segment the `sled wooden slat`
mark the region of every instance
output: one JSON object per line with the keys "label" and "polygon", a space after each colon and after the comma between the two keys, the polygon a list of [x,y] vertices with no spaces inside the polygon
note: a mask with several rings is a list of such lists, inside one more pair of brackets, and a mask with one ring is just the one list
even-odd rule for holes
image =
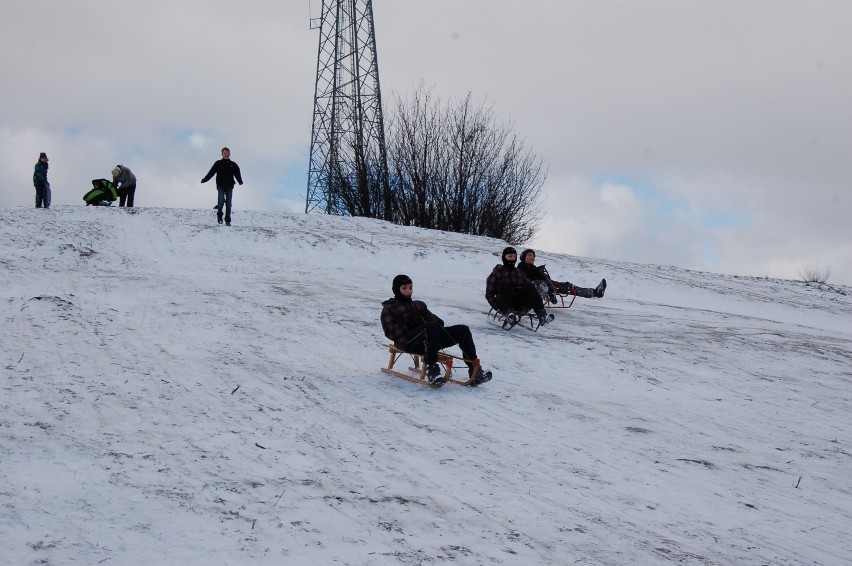
{"label": "sled wooden slat", "polygon": [[[387,368],[381,368],[382,372],[393,376],[430,387],[426,375],[426,365],[421,354],[417,354],[404,351],[391,344],[386,344],[389,351],[389,359]],[[438,363],[444,366],[444,380],[463,386],[470,386],[473,380],[469,377],[463,381],[453,377],[453,360],[468,361],[461,357],[448,354],[444,352],[438,352]],[[403,355],[411,356],[414,366],[402,371],[394,367]],[[477,374],[478,365],[476,365],[473,374]]]}

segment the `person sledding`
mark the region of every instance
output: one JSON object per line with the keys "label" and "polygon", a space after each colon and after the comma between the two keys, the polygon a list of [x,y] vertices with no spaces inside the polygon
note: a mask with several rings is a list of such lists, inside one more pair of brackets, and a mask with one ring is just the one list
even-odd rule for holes
{"label": "person sledding", "polygon": [[595,288],[588,288],[578,287],[569,282],[561,282],[552,280],[544,266],[535,266],[536,253],[531,249],[526,249],[521,254],[518,269],[539,288],[544,300],[548,300],[553,304],[557,303],[556,295],[573,295],[585,298],[603,298],[607,285],[606,279],[602,279]]}
{"label": "person sledding", "polygon": [[501,257],[502,263],[496,265],[487,279],[485,297],[492,309],[496,311],[502,320],[504,327],[508,328],[515,325],[520,317],[532,309],[538,321],[538,326],[534,330],[552,321],[555,317],[546,311],[541,297],[533,283],[515,265],[517,258],[517,250],[511,246],[504,249]]}
{"label": "person sledding", "polygon": [[445,326],[443,320],[431,312],[423,301],[412,300],[413,288],[412,279],[406,275],[400,274],[393,279],[392,285],[393,297],[382,302],[381,324],[386,337],[392,341],[397,348],[408,353],[423,355],[426,366],[426,377],[429,385],[435,387],[443,384],[445,379],[438,361],[438,354],[441,349],[455,345],[460,346],[472,385],[477,385],[489,381],[492,377],[492,373],[481,368],[476,349],[469,327],[464,325]]}

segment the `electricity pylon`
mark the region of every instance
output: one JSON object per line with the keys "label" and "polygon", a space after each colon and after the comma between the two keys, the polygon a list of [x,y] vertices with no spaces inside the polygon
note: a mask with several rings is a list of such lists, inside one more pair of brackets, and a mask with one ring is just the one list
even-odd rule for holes
{"label": "electricity pylon", "polygon": [[310,154],[309,176],[305,212],[320,211],[325,213],[391,219],[392,204],[389,188],[382,108],[372,6],[372,0],[323,0],[321,18],[311,20],[311,28],[320,30]]}

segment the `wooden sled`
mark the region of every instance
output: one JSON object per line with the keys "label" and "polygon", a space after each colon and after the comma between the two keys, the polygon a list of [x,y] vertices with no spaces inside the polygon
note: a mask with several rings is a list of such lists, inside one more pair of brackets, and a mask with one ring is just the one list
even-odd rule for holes
{"label": "wooden sled", "polygon": [[[400,378],[434,388],[440,387],[443,383],[433,386],[429,385],[426,375],[426,365],[421,354],[417,354],[404,351],[391,344],[386,344],[390,354],[387,368],[381,368],[381,372]],[[453,364],[455,359],[464,362],[470,361],[475,364],[473,375],[478,375],[479,364],[473,360],[469,360],[443,352],[438,352],[438,363],[443,365],[445,369],[443,375],[445,382],[451,382],[461,386],[474,386],[473,379],[469,377],[464,380],[453,378]],[[414,366],[402,371],[394,367],[403,355],[411,356]]]}

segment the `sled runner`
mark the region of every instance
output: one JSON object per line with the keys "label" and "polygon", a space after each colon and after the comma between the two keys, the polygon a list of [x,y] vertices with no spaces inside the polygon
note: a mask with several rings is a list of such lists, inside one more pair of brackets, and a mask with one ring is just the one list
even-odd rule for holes
{"label": "sled runner", "polygon": [[117,200],[118,196],[114,184],[106,179],[97,179],[92,181],[93,188],[84,195],[83,198],[87,205],[104,206],[110,206],[113,201]]}
{"label": "sled runner", "polygon": [[[417,354],[404,351],[391,344],[386,344],[390,354],[387,368],[381,368],[382,372],[396,377],[435,388],[440,387],[443,383],[436,386],[430,386],[426,376],[426,365],[421,354]],[[443,378],[447,382],[452,382],[462,386],[474,386],[479,384],[472,377],[462,380],[453,378],[454,360],[459,360],[463,362],[470,361],[460,357],[443,352],[439,352],[437,362],[445,367]],[[395,369],[395,366],[403,355],[411,356],[413,363],[413,367],[409,367],[405,370]],[[475,376],[479,374],[480,365],[476,364],[472,373]],[[463,366],[467,370],[467,365]]]}
{"label": "sled runner", "polygon": [[500,326],[504,329],[508,330],[520,324],[523,327],[536,332],[542,326],[551,322],[554,318],[552,314],[548,314],[546,323],[542,323],[538,318],[535,313],[530,310],[524,311],[511,311],[505,314],[496,309],[491,308],[488,313],[487,318],[488,322]]}

